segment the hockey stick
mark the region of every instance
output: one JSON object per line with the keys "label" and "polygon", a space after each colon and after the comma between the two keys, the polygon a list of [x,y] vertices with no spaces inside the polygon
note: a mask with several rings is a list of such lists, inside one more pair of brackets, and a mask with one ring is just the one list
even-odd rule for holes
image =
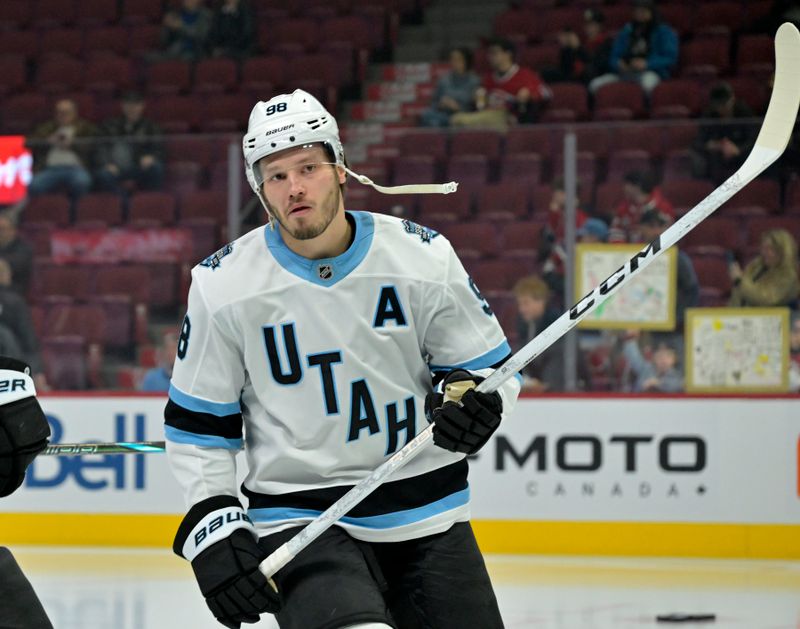
{"label": "hockey stick", "polygon": [[39,455],[72,456],[94,454],[135,454],[158,453],[165,451],[165,441],[147,441],[145,442],[119,442],[97,443],[60,443],[48,445]]}
{"label": "hockey stick", "polygon": [[[560,317],[476,387],[478,391],[487,392],[496,390],[501,384],[521,370],[651,262],[777,160],[787,146],[797,115],[800,98],[800,77],[795,76],[796,68],[800,68],[800,32],[787,22],[778,29],[775,40],[776,64],[774,87],[765,118],[753,149],[741,167],[718,188]],[[354,487],[295,536],[276,550],[259,565],[264,576],[271,577],[314,540],[372,492],[391,474],[402,467],[421,451],[432,439],[433,424],[426,429]]]}

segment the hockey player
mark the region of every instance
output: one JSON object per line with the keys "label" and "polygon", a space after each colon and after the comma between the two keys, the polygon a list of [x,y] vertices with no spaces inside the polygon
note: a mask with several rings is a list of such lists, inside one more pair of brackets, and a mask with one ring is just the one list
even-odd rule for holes
{"label": "hockey player", "polygon": [[[0,356],[0,497],[8,496],[22,485],[27,468],[36,456],[47,446],[50,430],[47,420],[36,398],[36,393],[29,366],[16,359]],[[0,546],[0,627],[7,629],[52,629],[52,625],[32,587],[7,548]]]}
{"label": "hockey player", "polygon": [[[255,105],[243,143],[247,178],[268,212],[269,223],[234,241],[195,267],[165,414],[165,433],[171,466],[190,506],[174,540],[174,551],[189,560],[211,611],[227,628],[257,621],[262,612],[274,613],[283,629],[503,627],[495,596],[470,526],[466,455],[478,451],[515,403],[520,384],[514,378],[495,393],[465,392],[459,404],[444,400],[433,383],[479,381],[510,354],[509,345],[491,309],[443,236],[408,221],[373,213],[344,211],[343,187],[348,171],[336,121],[312,95],[300,90]],[[424,428],[426,420],[434,422],[434,443],[275,574],[276,592],[258,569],[258,564]],[[234,455],[244,446],[248,472],[241,489],[249,501],[246,511],[237,498]]]}

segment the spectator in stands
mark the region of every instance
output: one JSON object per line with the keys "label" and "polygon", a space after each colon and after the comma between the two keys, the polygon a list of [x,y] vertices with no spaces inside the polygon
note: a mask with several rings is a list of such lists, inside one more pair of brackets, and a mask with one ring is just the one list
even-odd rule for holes
{"label": "spectator in stands", "polygon": [[586,220],[581,227],[578,228],[576,232],[578,242],[584,244],[590,244],[605,243],[608,239],[609,229],[606,223],[601,218],[591,217]]}
{"label": "spectator in stands", "polygon": [[631,387],[632,392],[654,392],[671,393],[682,392],[684,385],[682,372],[678,367],[678,344],[673,340],[666,337],[658,337],[649,360],[645,358],[639,345],[640,330],[629,330],[625,335],[623,343],[623,353],[629,373],[633,380]]}
{"label": "spectator in stands", "polygon": [[[699,301],[700,285],[693,264],[689,256],[684,251],[677,249],[676,313],[676,321],[677,329],[682,329],[684,321],[686,308],[697,306]],[[641,215],[636,233],[640,242],[649,243],[657,237],[671,224],[671,220],[664,214],[656,210],[648,210]]]}
{"label": "spectator in stands", "polygon": [[654,0],[634,0],[632,21],[626,24],[614,38],[609,64],[611,72],[600,76],[590,82],[589,89],[593,93],[603,86],[621,80],[639,83],[648,95],[662,79],[669,78],[678,60],[679,40],[674,30],[659,19]]}
{"label": "spectator in stands", "polygon": [[223,0],[222,4],[214,11],[208,38],[208,46],[212,56],[217,57],[231,57],[237,59],[241,59],[251,55],[256,44],[256,35],[255,18],[248,2],[244,0]]}
{"label": "spectator in stands", "polygon": [[181,0],[180,8],[169,11],[164,15],[161,39],[163,52],[161,56],[169,58],[179,58],[189,60],[196,60],[202,57],[205,52],[212,20],[212,15],[209,9],[204,7],[204,0]]}
{"label": "spectator in stands", "polygon": [[449,125],[451,116],[459,112],[468,112],[474,110],[474,99],[476,91],[480,86],[480,78],[472,71],[473,57],[471,50],[465,47],[456,47],[449,52],[450,71],[439,79],[434,92],[431,106],[422,113],[420,120],[421,125],[429,127],[445,127]]}
{"label": "spectator in stands", "polygon": [[664,215],[669,224],[674,220],[675,212],[671,203],[665,198],[656,184],[654,175],[648,171],[633,171],[626,174],[624,178],[623,189],[624,199],[616,208],[611,222],[609,238],[609,242],[631,242],[634,230],[638,225],[643,214],[650,210],[655,210]]}
{"label": "spectator in stands", "polygon": [[162,132],[155,122],[144,116],[146,104],[143,96],[136,92],[129,92],[122,97],[121,104],[122,115],[108,120],[102,125],[100,133],[107,140],[99,147],[97,161],[100,167],[95,176],[97,189],[118,192],[123,191],[126,184],[135,184],[139,189],[152,190],[160,188],[164,178],[163,149],[160,139]]}
{"label": "spectator in stands", "polygon": [[157,359],[158,365],[147,371],[144,376],[140,385],[140,390],[150,392],[167,392],[169,388],[173,365],[177,352],[178,336],[173,333],[166,333],[162,338],[162,342],[157,351]]}
{"label": "spectator in stands", "polygon": [[[547,222],[543,228],[540,240],[538,255],[538,260],[542,267],[542,276],[558,300],[563,300],[564,294],[564,272],[566,257],[564,242],[565,227],[564,220],[566,197],[563,180],[557,177],[552,183],[552,192],[547,214]],[[578,181],[576,217],[576,227],[579,231],[587,222],[588,216],[581,206],[581,187]]]}
{"label": "spectator in stands", "polygon": [[782,228],[764,232],[761,237],[759,255],[742,270],[737,262],[732,262],[729,267],[729,273],[733,284],[730,305],[748,307],[795,306],[800,290],[800,282],[798,278],[797,243],[791,234]]}
{"label": "spectator in stands", "polygon": [[702,125],[692,147],[693,175],[700,178],[709,178],[719,185],[741,166],[755,142],[757,127],[750,124],[743,124],[736,120],[750,118],[755,115],[748,105],[737,99],[731,85],[725,82],[720,82],[713,86],[710,92],[708,108],[703,112],[703,118],[717,119],[718,123]]}
{"label": "spectator in stands", "polygon": [[[37,339],[33,327],[30,311],[25,300],[13,287],[13,280],[12,267],[6,260],[0,259],[0,354],[13,357],[24,361],[29,364],[34,374],[42,374],[42,366]],[[36,379],[37,387],[40,383],[44,384],[43,375],[38,375]]]}
{"label": "spectator in stands", "polygon": [[[547,284],[538,276],[530,276],[518,280],[513,289],[517,304],[518,315],[517,320],[517,340],[520,347],[527,343],[559,317],[561,313],[549,304],[550,290]],[[523,390],[535,392],[555,391],[562,390],[564,385],[563,339],[554,344],[539,356],[523,370]]]}
{"label": "spectator in stands", "polygon": [[0,213],[0,260],[7,262],[10,267],[12,278],[12,288],[24,297],[27,293],[30,283],[34,253],[29,243],[19,237],[16,224],[12,216],[7,213]]}
{"label": "spectator in stands", "polygon": [[34,155],[34,173],[28,189],[29,195],[34,196],[66,189],[73,201],[87,192],[91,186],[92,180],[88,169],[91,165],[94,150],[92,144],[86,141],[96,135],[96,129],[93,124],[79,116],[77,104],[72,99],[64,98],[57,101],[54,108],[54,119],[38,126],[28,138],[28,144]]}
{"label": "spectator in stands", "polygon": [[475,100],[477,111],[455,113],[451,118],[451,127],[480,127],[506,130],[509,124],[536,122],[539,113],[551,97],[551,92],[538,74],[529,68],[521,67],[515,62],[516,48],[509,40],[502,38],[493,38],[488,45],[488,60],[492,71],[484,77],[482,86],[476,91]]}
{"label": "spectator in stands", "polygon": [[613,40],[612,36],[605,28],[605,17],[599,9],[585,9],[584,15],[583,30],[584,34],[583,41],[575,31],[570,29],[558,33],[559,51],[559,67],[545,70],[541,73],[546,82],[580,82],[588,84],[591,80],[609,71],[609,62]]}
{"label": "spectator in stands", "polygon": [[790,391],[795,392],[800,392],[800,312],[795,311],[791,313],[790,328],[790,356],[789,375]]}

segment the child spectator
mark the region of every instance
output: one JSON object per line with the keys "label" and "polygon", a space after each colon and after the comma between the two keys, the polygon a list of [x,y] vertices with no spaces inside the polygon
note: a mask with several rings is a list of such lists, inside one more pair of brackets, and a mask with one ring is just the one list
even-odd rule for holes
{"label": "child spectator", "polygon": [[101,126],[101,135],[109,139],[98,148],[98,162],[101,168],[96,174],[97,187],[101,190],[121,192],[125,183],[135,184],[139,189],[154,190],[161,187],[164,175],[163,150],[160,140],[162,133],[158,125],[144,115],[146,105],[143,96],[136,92],[129,92],[121,99],[121,116],[109,119]]}
{"label": "child spectator", "polygon": [[609,63],[611,72],[600,76],[590,82],[589,89],[593,93],[603,86],[621,80],[639,83],[648,95],[660,81],[669,77],[678,60],[679,41],[675,31],[659,19],[653,0],[634,0],[632,20],[621,29],[614,40]]}
{"label": "child spectator", "polygon": [[438,81],[432,99],[431,107],[422,113],[420,120],[421,126],[432,127],[449,127],[451,115],[460,112],[468,112],[474,110],[474,99],[476,91],[480,86],[480,78],[472,71],[473,59],[472,51],[465,47],[459,47],[451,50],[449,56],[451,70]]}
{"label": "child spectator", "polygon": [[663,195],[656,185],[654,176],[650,172],[642,171],[633,171],[626,174],[624,178],[623,191],[624,199],[614,211],[609,238],[609,242],[630,242],[633,231],[639,223],[642,215],[649,210],[656,210],[663,215],[670,224],[676,215],[673,206]]}
{"label": "child spectator", "polygon": [[96,129],[93,124],[79,116],[77,104],[72,99],[64,98],[57,101],[54,108],[54,119],[38,126],[27,140],[34,157],[34,173],[28,189],[29,196],[34,196],[49,193],[65,188],[73,201],[89,191],[92,181],[88,169],[92,165],[93,145],[84,140],[96,135]]}
{"label": "child spectator", "polygon": [[521,67],[515,62],[516,48],[510,41],[502,38],[493,38],[488,45],[488,60],[492,71],[484,77],[482,87],[477,90],[475,97],[477,112],[462,112],[452,115],[451,126],[458,127],[482,127],[506,130],[509,124],[535,122],[542,107],[551,97],[551,92],[538,74],[529,68]]}
{"label": "child spectator", "polygon": [[716,119],[719,123],[702,125],[692,146],[693,176],[700,178],[709,178],[719,185],[739,168],[755,143],[756,130],[754,126],[736,121],[753,117],[754,113],[745,103],[737,99],[732,88],[728,83],[720,82],[711,88],[708,108],[703,112],[702,118]]}
{"label": "child spectator", "polygon": [[632,392],[653,392],[672,393],[681,392],[684,386],[682,373],[678,366],[678,356],[677,343],[665,337],[660,337],[656,342],[650,360],[645,358],[639,346],[640,330],[630,330],[626,333],[623,343],[623,353],[629,373],[633,380],[631,387]]}
{"label": "child spectator", "polygon": [[217,57],[231,57],[237,59],[242,59],[252,54],[255,43],[255,19],[248,3],[243,0],[223,0],[222,4],[214,11],[208,39],[208,46],[212,56]]}
{"label": "child spectator", "polygon": [[729,267],[729,272],[733,285],[730,306],[757,307],[794,306],[800,292],[800,282],[798,278],[797,243],[790,233],[783,229],[765,231],[760,240],[760,253],[742,270],[737,262],[732,262]]}

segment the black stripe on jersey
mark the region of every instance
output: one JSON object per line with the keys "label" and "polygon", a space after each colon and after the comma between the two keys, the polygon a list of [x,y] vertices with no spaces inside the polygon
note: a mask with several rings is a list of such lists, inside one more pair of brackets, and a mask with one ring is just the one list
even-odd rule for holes
{"label": "black stripe on jersey", "polygon": [[[447,375],[452,370],[435,370],[433,373],[433,377],[432,382],[434,390]],[[510,351],[504,358],[489,367],[489,368],[493,369],[497,369],[503,365],[512,355]]]}
{"label": "black stripe on jersey", "polygon": [[169,398],[164,413],[166,425],[190,433],[223,437],[229,439],[241,439],[243,422],[241,413],[221,416],[193,411],[177,404]]}
{"label": "black stripe on jersey", "polygon": [[[458,462],[418,476],[400,480],[387,482],[381,485],[346,515],[353,517],[366,517],[407,510],[424,506],[467,488],[467,479],[468,465],[465,459]],[[268,508],[294,508],[324,511],[351,489],[352,485],[315,489],[276,495],[270,495],[253,492],[242,485],[242,491],[249,501],[249,509]]]}

